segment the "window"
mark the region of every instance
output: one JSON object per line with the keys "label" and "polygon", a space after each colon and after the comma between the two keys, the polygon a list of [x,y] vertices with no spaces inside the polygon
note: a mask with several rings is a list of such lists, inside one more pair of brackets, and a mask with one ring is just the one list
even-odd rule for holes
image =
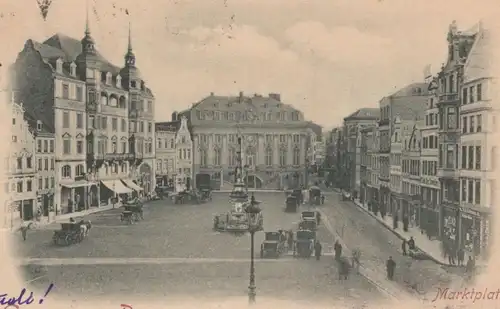
{"label": "window", "polygon": [[446,164],[446,168],[454,168],[453,164],[454,162],[454,147],[451,145],[447,145],[446,160],[447,160]]}
{"label": "window", "polygon": [[44,161],[44,170],[47,171],[49,170],[49,162],[48,158],[45,158]]}
{"label": "window", "polygon": [[55,177],[51,176],[53,177],[50,177],[51,187],[52,188],[56,187],[55,186]]}
{"label": "window", "polygon": [[48,152],[48,142],[49,141],[45,140],[43,142],[44,147],[43,152],[46,153]]}
{"label": "window", "polygon": [[62,167],[61,173],[63,178],[70,178],[71,176],[71,167],[68,165],[66,165]]}
{"label": "window", "polygon": [[468,146],[468,169],[473,169],[474,167],[474,146]]}
{"label": "window", "polygon": [[203,149],[201,150],[200,151],[200,165],[203,166],[207,166],[208,159],[207,155],[207,151]]}
{"label": "window", "polygon": [[107,129],[107,120],[108,122],[107,116],[102,116],[101,119],[101,129]]}
{"label": "window", "polygon": [[187,159],[190,160],[191,160],[191,149],[187,149]]}
{"label": "window", "polygon": [[37,142],[37,152],[42,152],[42,142],[43,141],[39,140]]}
{"label": "window", "polygon": [[82,129],[83,127],[83,114],[79,113],[77,113],[76,116],[76,126],[78,129]]}
{"label": "window", "polygon": [[32,157],[27,157],[27,162],[26,160],[27,165],[26,163],[28,169],[31,169],[32,167]]}
{"label": "window", "polygon": [[18,193],[22,193],[23,191],[23,183],[22,181],[18,181],[17,184],[17,191]]}
{"label": "window", "polygon": [[182,156],[182,149],[179,149],[178,152],[178,159],[182,160],[183,159]]}
{"label": "window", "polygon": [[271,147],[267,147],[269,148],[266,148],[265,158],[265,162],[266,166],[272,166],[273,164],[273,149]]}
{"label": "window", "polygon": [[453,129],[457,127],[457,125],[456,112],[454,107],[448,107],[447,111],[448,115],[448,129]]}
{"label": "window", "polygon": [[280,143],[285,143],[286,141],[286,135],[282,134],[279,136],[279,139]]}
{"label": "window", "polygon": [[235,149],[231,148],[228,153],[228,165],[231,166],[235,166],[236,164],[236,153]]}
{"label": "window", "polygon": [[150,122],[148,122],[148,133],[152,133],[152,123]]}
{"label": "window", "polygon": [[38,171],[42,171],[43,167],[43,163],[42,165],[43,162],[41,158],[39,158],[38,161],[38,165],[37,167]]}
{"label": "window", "polygon": [[467,167],[467,146],[462,146],[461,157],[462,155],[462,162],[461,167],[462,169],[466,169]]}
{"label": "window", "polygon": [[42,189],[43,187],[43,179],[44,178],[40,177],[38,179],[38,189]]}
{"label": "window", "polygon": [[127,151],[127,143],[128,142],[124,141],[122,143],[122,153],[126,153]]}
{"label": "window", "polygon": [[300,149],[296,148],[293,151],[293,165],[296,166],[300,165]]}
{"label": "window", "polygon": [[50,169],[53,171],[55,168],[55,159],[53,159],[55,158],[51,159],[51,165]]}
{"label": "window", "polygon": [[473,180],[468,179],[470,180],[467,180],[468,184],[468,188],[467,201],[469,203],[473,203],[473,201],[474,185]]}
{"label": "window", "polygon": [[29,180],[28,178],[26,185],[27,192],[32,192],[32,180]]}
{"label": "window", "polygon": [[220,166],[221,164],[221,149],[217,148],[214,151],[214,165],[216,166]]}
{"label": "window", "polygon": [[476,170],[481,170],[481,146],[476,146],[475,149],[475,167]]}
{"label": "window", "polygon": [[113,116],[112,121],[112,129],[113,131],[117,131],[118,129],[118,122],[117,118],[114,118]]}
{"label": "window", "polygon": [[466,202],[467,200],[467,180],[465,179],[460,179],[461,185],[461,200],[462,202]]}
{"label": "window", "polygon": [[176,140],[172,139],[170,141],[170,148],[173,148],[171,149],[175,148],[175,141]]}
{"label": "window", "polygon": [[83,152],[83,141],[77,141],[76,144],[76,148],[77,154],[82,154]]}
{"label": "window", "polygon": [[23,162],[22,157],[18,157],[20,158],[17,158],[17,169],[22,169],[23,167]]}
{"label": "window", "polygon": [[54,140],[50,140],[49,143],[49,150],[52,154],[54,151]]}
{"label": "window", "polygon": [[71,140],[67,139],[63,140],[63,154],[71,154]]}
{"label": "window", "polygon": [[63,128],[69,128],[70,122],[69,116],[69,112],[63,112]]}
{"label": "window", "polygon": [[63,98],[65,99],[69,99],[69,85],[65,83],[62,84],[63,94]]}
{"label": "window", "polygon": [[83,101],[83,90],[81,86],[76,86],[76,100],[81,101]]}
{"label": "window", "polygon": [[467,88],[463,88],[462,101],[462,105],[466,105],[467,103],[467,98],[468,90]]}
{"label": "window", "polygon": [[467,126],[468,122],[467,119],[469,118],[465,116],[465,117],[462,118],[462,133],[467,133],[468,125]]}
{"label": "window", "polygon": [[469,133],[474,133],[475,123],[475,116],[470,116],[469,131]]}
{"label": "window", "polygon": [[476,97],[478,102],[482,100],[482,84],[478,84],[476,87]]}
{"label": "window", "polygon": [[47,177],[45,177],[45,184],[44,188],[47,189],[49,188],[49,178]]}
{"label": "window", "polygon": [[474,87],[470,87],[469,90],[469,103],[474,103],[475,100]]}
{"label": "window", "polygon": [[125,119],[121,119],[121,132],[126,132],[126,121]]}
{"label": "window", "polygon": [[147,104],[147,110],[152,112],[153,106],[152,101],[148,101]]}
{"label": "window", "polygon": [[476,132],[482,132],[482,115],[477,115],[476,118],[477,121]]}
{"label": "window", "polygon": [[279,161],[281,167],[282,166],[286,166],[287,164],[287,153],[286,149],[280,149],[279,157],[280,163]]}

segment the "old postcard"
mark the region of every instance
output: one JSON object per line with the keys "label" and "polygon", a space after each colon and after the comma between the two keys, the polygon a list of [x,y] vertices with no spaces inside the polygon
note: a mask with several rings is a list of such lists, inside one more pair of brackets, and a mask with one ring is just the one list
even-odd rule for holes
{"label": "old postcard", "polygon": [[170,0],[166,1],[94,0],[0,0],[2,121],[2,243],[4,248],[0,308],[18,308],[33,305],[50,308],[102,306],[124,309],[175,307],[328,307],[351,308],[496,306],[500,301],[500,287],[495,275],[494,216],[497,202],[498,148],[497,45],[499,34],[494,1],[428,1]]}

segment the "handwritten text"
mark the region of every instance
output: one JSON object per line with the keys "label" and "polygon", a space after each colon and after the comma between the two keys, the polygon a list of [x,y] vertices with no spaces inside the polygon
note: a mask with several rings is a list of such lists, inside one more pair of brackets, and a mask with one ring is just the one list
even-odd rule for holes
{"label": "handwritten text", "polygon": [[453,291],[448,288],[443,289],[439,288],[438,289],[436,296],[432,302],[434,302],[437,300],[459,300],[457,301],[466,300],[471,300],[473,303],[480,300],[498,300],[500,296],[500,289],[494,290],[490,290],[486,288],[482,290],[477,290],[473,288],[471,289],[466,288],[462,290]]}

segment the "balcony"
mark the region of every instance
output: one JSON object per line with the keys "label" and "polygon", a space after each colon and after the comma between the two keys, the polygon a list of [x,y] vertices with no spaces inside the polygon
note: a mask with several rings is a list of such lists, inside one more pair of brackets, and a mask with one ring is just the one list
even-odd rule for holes
{"label": "balcony", "polygon": [[442,167],[437,169],[437,177],[447,179],[451,179],[458,178],[458,169],[452,168],[444,168]]}
{"label": "balcony", "polygon": [[450,93],[448,94],[443,94],[438,96],[438,104],[447,103],[457,103],[459,102],[459,98],[458,93]]}
{"label": "balcony", "polygon": [[96,160],[102,160],[110,162],[113,161],[122,161],[134,159],[134,154],[130,153],[109,153],[107,154],[96,154],[95,156]]}

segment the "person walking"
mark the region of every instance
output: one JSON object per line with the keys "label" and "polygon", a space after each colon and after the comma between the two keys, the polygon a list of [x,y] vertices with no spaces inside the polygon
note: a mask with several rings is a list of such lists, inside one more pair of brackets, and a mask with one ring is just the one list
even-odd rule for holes
{"label": "person walking", "polygon": [[314,250],[315,250],[315,254],[316,260],[318,260],[319,261],[321,256],[322,250],[322,246],[319,241],[320,240],[316,240]]}
{"label": "person walking", "polygon": [[475,269],[475,262],[472,257],[473,256],[469,256],[469,258],[466,265],[466,272],[467,280],[468,280],[472,279]]}
{"label": "person walking", "polygon": [[462,266],[464,265],[465,253],[462,247],[457,251],[457,258],[458,266]]}
{"label": "person walking", "polygon": [[414,249],[416,248],[415,241],[412,236],[411,236],[409,240],[408,241],[408,246],[410,250],[416,250]]}
{"label": "person walking", "polygon": [[394,277],[394,271],[396,267],[396,263],[392,258],[392,256],[390,256],[386,263],[387,278],[392,281]]}
{"label": "person walking", "polygon": [[406,256],[407,254],[407,240],[405,239],[403,239],[402,246],[402,250],[403,256]]}
{"label": "person walking", "polygon": [[21,234],[24,242],[27,238],[27,233],[30,228],[32,223],[28,223],[24,221],[23,221],[20,227]]}
{"label": "person walking", "polygon": [[352,266],[356,271],[357,274],[359,274],[360,263],[361,251],[357,248],[353,250],[352,255]]}
{"label": "person walking", "polygon": [[449,248],[448,257],[449,265],[455,265],[455,260],[457,252],[452,244]]}
{"label": "person walking", "polygon": [[335,260],[339,261],[340,258],[342,253],[342,246],[338,241],[337,239],[334,245],[335,256]]}
{"label": "person walking", "polygon": [[405,232],[409,232],[408,231],[409,220],[408,215],[405,214],[403,217],[403,229]]}

